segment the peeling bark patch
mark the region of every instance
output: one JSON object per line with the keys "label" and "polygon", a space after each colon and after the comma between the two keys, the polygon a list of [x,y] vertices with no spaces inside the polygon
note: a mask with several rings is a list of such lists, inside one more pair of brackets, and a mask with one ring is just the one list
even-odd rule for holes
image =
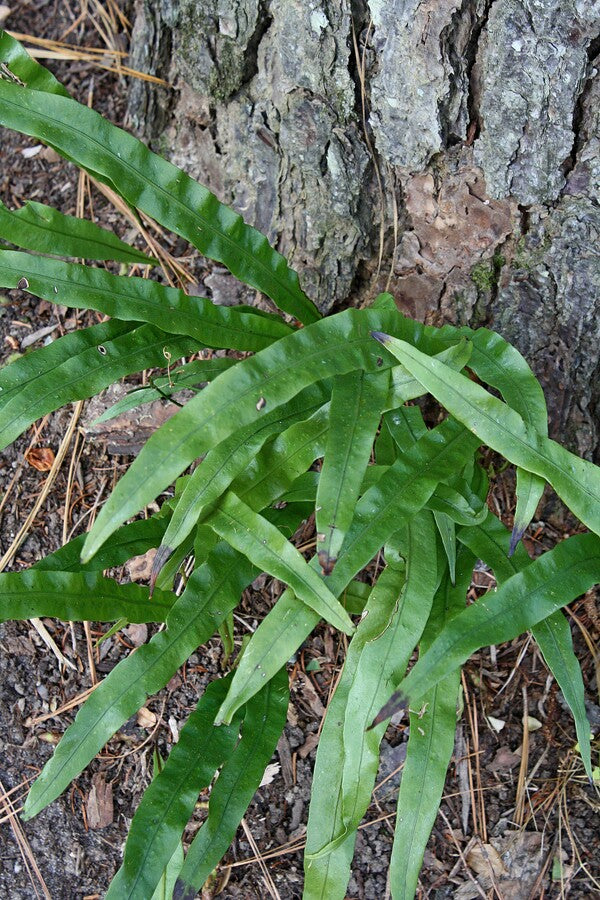
{"label": "peeling bark patch", "polygon": [[449,165],[437,179],[429,172],[407,177],[404,183],[405,200],[410,226],[404,233],[396,254],[395,273],[398,277],[394,292],[400,307],[411,315],[422,319],[440,313],[442,317],[455,321],[459,318],[456,297],[472,295],[473,303],[477,292],[471,277],[472,268],[483,258],[491,257],[513,229],[510,206],[507,202],[491,200],[487,195],[481,170],[473,166],[471,149],[463,148],[456,153],[454,166]]}

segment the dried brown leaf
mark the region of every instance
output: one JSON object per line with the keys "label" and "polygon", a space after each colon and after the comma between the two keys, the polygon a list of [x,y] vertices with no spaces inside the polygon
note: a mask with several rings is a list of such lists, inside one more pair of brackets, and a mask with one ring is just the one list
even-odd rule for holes
{"label": "dried brown leaf", "polygon": [[55,459],[55,455],[52,449],[48,448],[34,448],[25,453],[25,458],[32,467],[41,472],[47,472],[51,470]]}
{"label": "dried brown leaf", "polygon": [[88,822],[90,829],[100,829],[106,827],[112,823],[113,819],[113,800],[112,785],[106,782],[105,777],[103,773],[96,773],[92,779],[92,786],[86,802],[86,809]]}

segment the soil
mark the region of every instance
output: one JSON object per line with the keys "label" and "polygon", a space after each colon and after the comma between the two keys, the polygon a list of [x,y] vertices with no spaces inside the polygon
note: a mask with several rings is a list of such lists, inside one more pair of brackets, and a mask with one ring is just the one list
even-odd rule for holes
{"label": "soil", "polygon": [[[525,635],[513,643],[477,654],[465,669],[465,705],[442,805],[428,848],[420,883],[422,897],[587,897],[600,893],[599,797],[586,780],[574,746],[573,724],[535,646]],[[18,900],[43,895],[63,900],[101,898],[119,865],[127,828],[151,775],[153,750],[165,756],[207,682],[221,673],[222,645],[215,639],[195,653],[161,693],[149,699],[144,713],[129,720],[69,790],[32,822],[20,823],[42,879],[28,870],[4,806],[0,852],[0,897]],[[84,625],[45,620],[45,626],[74,668],[62,667],[29,622],[0,625],[0,791],[9,792],[17,808],[23,799],[24,785],[41,769],[74,714],[60,708],[92,685]],[[281,849],[266,865],[282,900],[302,896],[302,854],[287,849],[305,835],[315,740],[330,690],[343,661],[335,632],[322,624],[291,664],[292,692],[289,721],[274,761],[279,765],[271,783],[260,788],[244,819],[261,854]],[[130,460],[107,452],[105,444],[91,442],[86,432],[70,448],[56,481],[10,566],[17,570],[61,546],[70,465],[74,474],[68,513],[68,532],[76,534],[88,527],[91,515]],[[348,898],[369,900],[387,896],[386,874],[392,840],[395,797],[408,734],[402,721],[385,733],[377,790],[358,836]],[[11,205],[36,197],[71,214],[76,209],[77,175],[75,168],[41,151],[29,156],[33,141],[2,130],[1,198]],[[47,478],[24,458],[29,445],[56,453],[74,412],[72,407],[49,416],[0,455],[0,484],[10,494],[2,514],[1,553],[7,551]],[[76,326],[72,313],[16,291],[7,293],[0,308],[0,365],[21,348],[23,338],[53,324],[57,333]],[[263,898],[270,893],[242,828],[203,898]],[[94,106],[118,124],[123,120],[127,83],[84,62],[50,65],[78,98],[86,102],[92,82]],[[6,26],[17,32],[54,38],[62,36],[76,16],[67,3],[39,0],[15,4]],[[597,695],[593,658],[583,639],[581,625],[597,643],[600,631],[595,594],[571,605],[574,637],[590,699]],[[550,499],[525,540],[532,554],[553,545],[573,525]],[[99,678],[154,632],[135,626],[103,643],[95,664]],[[515,815],[525,700],[528,714],[541,725],[529,734],[528,781],[524,811]],[[243,596],[242,615],[255,624],[272,604],[271,589],[261,581]],[[496,477],[492,501],[509,519],[514,500],[511,474]],[[93,208],[98,220],[125,235],[127,227],[96,193]],[[493,857],[495,847],[506,867],[496,869],[496,885],[474,886],[475,875],[489,870],[483,856]],[[85,19],[69,36],[78,43],[98,45],[100,39]],[[486,571],[474,572],[473,598],[491,585]],[[185,835],[190,839],[204,816],[198,809]],[[107,629],[90,625],[93,640]],[[320,672],[307,665],[318,658]],[[136,577],[149,574],[142,564]]]}

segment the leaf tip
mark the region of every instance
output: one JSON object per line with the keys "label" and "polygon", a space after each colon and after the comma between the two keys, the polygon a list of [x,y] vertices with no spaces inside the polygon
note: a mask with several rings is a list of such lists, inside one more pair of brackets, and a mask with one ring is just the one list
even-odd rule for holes
{"label": "leaf tip", "polygon": [[149,596],[152,598],[158,577],[161,571],[173,552],[173,549],[165,545],[161,545],[157,550],[153,562],[150,576],[149,587]]}
{"label": "leaf tip", "polygon": [[87,540],[82,549],[80,556],[80,561],[82,565],[89,563],[93,557],[96,551],[93,546],[88,546]]}
{"label": "leaf tip", "polygon": [[194,900],[196,893],[195,889],[185,882],[178,878],[173,889],[173,900]]}
{"label": "leaf tip", "polygon": [[400,691],[396,691],[384,705],[376,716],[367,730],[368,731],[374,728],[382,722],[390,718],[396,713],[406,709],[408,705],[408,698]]}
{"label": "leaf tip", "polygon": [[322,550],[318,552],[318,560],[321,567],[322,573],[324,576],[328,576],[332,574],[335,564],[337,561],[337,557],[330,557],[326,550]]}
{"label": "leaf tip", "polygon": [[375,331],[371,331],[371,336],[380,343],[384,344],[390,340],[391,336],[385,333]]}
{"label": "leaf tip", "polygon": [[523,536],[526,530],[526,526],[524,527],[520,526],[519,524],[515,523],[512,531],[509,545],[508,558],[512,557],[515,552],[517,547]]}
{"label": "leaf tip", "polygon": [[233,713],[226,708],[225,701],[224,702],[217,712],[213,724],[215,727],[219,727],[223,725],[227,725],[231,724]]}

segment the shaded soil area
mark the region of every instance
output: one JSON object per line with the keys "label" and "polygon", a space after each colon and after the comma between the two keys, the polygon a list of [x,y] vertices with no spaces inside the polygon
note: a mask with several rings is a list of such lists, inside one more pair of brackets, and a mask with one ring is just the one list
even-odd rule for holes
{"label": "shaded soil area", "polygon": [[[427,851],[421,879],[421,896],[431,898],[493,896],[504,898],[585,897],[600,893],[599,794],[587,782],[574,743],[573,723],[534,643],[526,635],[509,644],[480,652],[465,667],[463,710],[442,806]],[[128,825],[151,776],[153,751],[166,756],[207,682],[223,673],[224,652],[216,638],[195,652],[162,692],[149,699],[143,710],[126,723],[69,790],[32,822],[11,825],[5,798],[0,829],[0,896],[20,900],[45,894],[55,900],[102,897],[119,864]],[[332,629],[322,624],[289,664],[292,693],[288,724],[278,747],[272,781],[259,789],[234,843],[202,897],[262,898],[271,894],[247,833],[257,845],[281,899],[299,898],[303,889],[301,847],[305,832],[316,743],[325,709],[343,662],[344,644]],[[62,665],[30,622],[0,625],[0,791],[19,809],[28,783],[48,759],[86,692],[122,659],[150,638],[157,628],[133,625],[102,643],[89,660],[88,649],[108,627],[43,621],[46,630],[68,662]],[[131,457],[107,452],[106,443],[92,441],[78,420],[62,465],[47,496],[8,563],[9,570],[26,567],[87,527]],[[358,836],[349,899],[374,900],[388,896],[387,869],[392,844],[395,802],[408,735],[405,721],[387,729],[374,797]],[[76,412],[70,407],[47,417],[0,455],[1,516],[0,555],[9,551],[49,475],[38,467],[57,453]],[[3,166],[0,176],[0,199],[12,206],[35,198],[73,214],[76,208],[78,177],[75,169],[26,138],[0,130]],[[0,297],[0,363],[83,323],[97,321],[15,291]],[[127,83],[111,73],[77,62],[51,66],[77,97],[85,102],[93,86],[93,105],[118,124],[123,120]],[[78,17],[65,3],[18,3],[5,25],[14,31],[55,38],[62,36]],[[598,698],[593,657],[584,637],[596,644],[600,636],[597,595],[591,592],[569,611],[590,701]],[[244,595],[236,625],[236,644],[262,619],[282,589],[262,577]],[[531,554],[550,547],[574,526],[549,497],[525,541]],[[494,478],[492,503],[510,525],[515,489],[508,471]],[[98,194],[91,192],[96,219],[127,237],[128,228]],[[98,47],[100,37],[85,18],[68,39]],[[477,569],[470,592],[472,600],[494,585],[488,572]],[[148,560],[139,560],[121,573],[124,579],[148,579]],[[206,814],[201,801],[184,836],[189,842]],[[22,851],[15,829],[20,827],[32,854]],[[313,522],[307,522],[301,540],[314,536]],[[524,744],[524,710],[530,718]],[[598,707],[589,710],[598,725]]]}

